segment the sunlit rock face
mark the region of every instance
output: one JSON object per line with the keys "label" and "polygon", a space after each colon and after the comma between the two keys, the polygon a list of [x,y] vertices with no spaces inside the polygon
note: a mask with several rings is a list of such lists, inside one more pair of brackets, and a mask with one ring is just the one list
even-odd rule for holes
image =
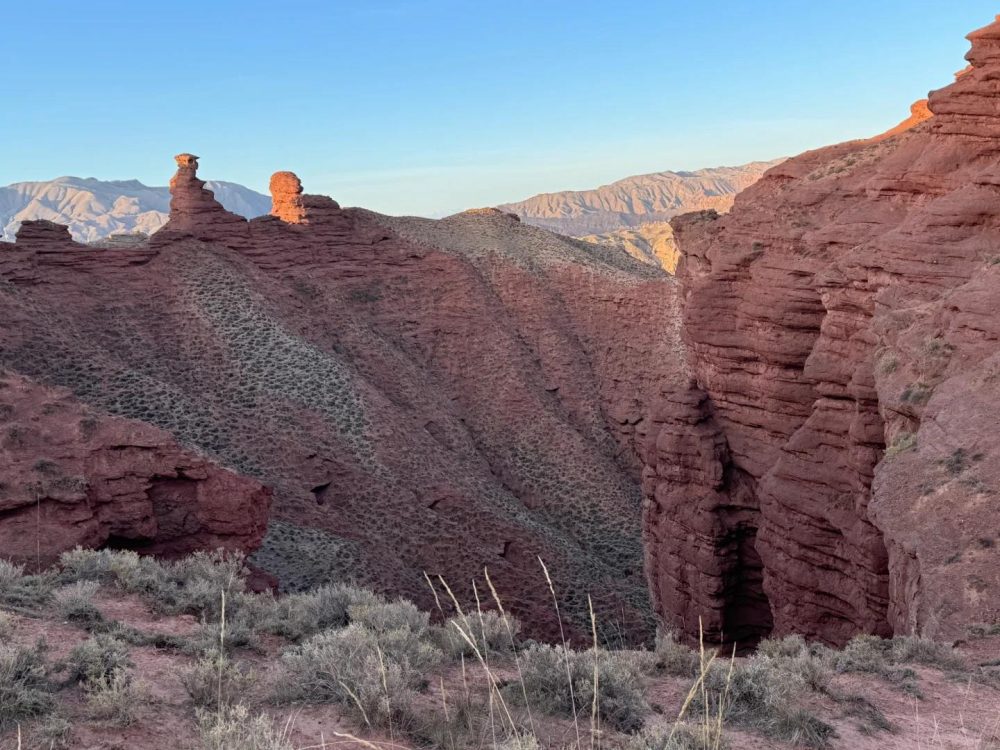
{"label": "sunlit rock face", "polygon": [[645,453],[646,533],[648,568],[657,608],[671,624],[695,633],[701,615],[713,640],[748,639],[793,632],[839,644],[859,632],[960,636],[970,622],[995,621],[1000,613],[999,505],[1000,463],[995,437],[1000,410],[1000,170],[1000,22],[971,34],[970,68],[888,135],[809,152],[775,167],[739,197],[728,216],[705,212],[675,219],[686,357],[694,375],[688,394],[671,396],[655,413]]}

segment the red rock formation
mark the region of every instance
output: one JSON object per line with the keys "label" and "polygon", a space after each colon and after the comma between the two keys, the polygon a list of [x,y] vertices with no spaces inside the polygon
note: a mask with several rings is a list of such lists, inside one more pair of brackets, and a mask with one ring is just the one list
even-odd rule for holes
{"label": "red rock formation", "polygon": [[199,549],[225,548],[251,551],[257,547],[265,532],[272,493],[259,483],[239,476],[179,447],[169,434],[150,425],[97,413],[75,400],[66,389],[43,386],[10,374],[0,374],[0,523],[0,548],[4,557],[23,563],[49,565],[63,552],[76,546],[97,547],[110,544],[162,555],[179,555]]}
{"label": "red rock formation", "polygon": [[305,218],[305,210],[302,197],[303,190],[300,179],[292,172],[286,171],[280,171],[273,174],[270,180],[269,190],[272,196],[272,215],[288,223],[298,224],[303,222]]}
{"label": "red rock formation", "polygon": [[[696,633],[697,617],[708,613],[711,634],[719,640],[766,633],[769,616],[776,634],[796,632],[839,644],[860,631],[958,636],[971,622],[996,621],[1000,613],[999,509],[996,498],[1000,469],[994,437],[1000,402],[997,397],[1000,279],[996,248],[1000,246],[1000,88],[1000,22],[970,35],[972,70],[929,98],[933,117],[883,138],[848,143],[808,153],[779,166],[738,197],[731,215],[691,214],[673,222],[683,256],[677,274],[683,286],[685,339],[697,386],[688,397],[674,397],[657,415],[645,447],[646,532],[650,576],[660,612],[670,621]],[[764,575],[745,541],[752,538]],[[727,565],[742,554],[750,566]]]}
{"label": "red rock formation", "polygon": [[153,237],[154,244],[163,244],[180,238],[189,237],[205,241],[221,241],[233,247],[242,247],[247,244],[249,231],[247,220],[226,210],[215,198],[213,192],[205,188],[205,182],[197,177],[198,157],[184,152],[174,157],[178,167],[177,171],[170,181],[171,202],[169,220]]}
{"label": "red rock formation", "polygon": [[499,211],[460,215],[441,221],[386,217],[301,193],[296,177],[282,174],[275,179],[275,215],[236,224],[207,203],[188,164],[180,165],[171,223],[145,247],[115,250],[66,246],[44,258],[19,245],[20,272],[32,281],[0,285],[0,363],[43,382],[67,385],[83,400],[103,410],[156,424],[184,443],[275,488],[274,519],[255,560],[289,589],[349,578],[435,606],[422,572],[442,575],[471,603],[471,579],[487,567],[502,596],[534,636],[556,637],[559,629],[537,556],[548,564],[571,630],[590,638],[586,593],[592,594],[600,623],[631,639],[651,636],[653,621],[642,565],[637,443],[645,429],[646,406],[679,367],[673,279],[616,252],[527,227]]}

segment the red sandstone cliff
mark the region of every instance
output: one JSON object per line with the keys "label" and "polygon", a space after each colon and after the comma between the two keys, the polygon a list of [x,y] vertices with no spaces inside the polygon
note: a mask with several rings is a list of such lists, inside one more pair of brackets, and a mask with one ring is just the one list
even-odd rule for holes
{"label": "red sandstone cliff", "polygon": [[260,543],[266,529],[271,493],[258,482],[238,476],[178,446],[167,432],[142,423],[101,414],[79,403],[66,389],[43,386],[14,375],[0,373],[0,548],[4,557],[29,564],[51,565],[60,553],[76,546],[97,547],[109,544],[139,549],[149,554],[180,555],[199,549],[225,548],[252,551]]}
{"label": "red sandstone cliff", "polygon": [[859,631],[959,636],[968,624],[1000,618],[1000,458],[995,440],[1000,407],[1000,112],[1000,34],[999,21],[971,35],[970,70],[929,98],[930,120],[916,106],[911,120],[884,137],[812,151],[774,168],[738,198],[731,214],[697,213],[673,221],[682,254],[679,267],[687,357],[693,376],[688,390],[666,393],[656,408],[644,451],[646,564],[657,608],[668,622],[695,633],[701,615],[713,640],[752,640],[767,633],[796,633],[840,643]]}
{"label": "red sandstone cliff", "polygon": [[197,175],[194,156],[179,156],[169,223],[144,246],[104,249],[74,245],[53,226],[26,224],[17,243],[0,251],[0,363],[36,380],[68,386],[87,404],[170,431],[178,441],[274,488],[273,520],[255,561],[291,589],[348,578],[434,606],[423,574],[442,575],[471,602],[471,580],[487,566],[502,596],[533,635],[554,636],[558,631],[538,557],[545,558],[570,619],[588,629],[586,594],[592,593],[600,622],[628,637],[650,636],[653,622],[642,564],[638,445],[649,401],[680,366],[673,279],[614,250],[551,235],[497,211],[463,214],[443,220],[398,219],[340,206],[330,198],[305,194],[293,173],[277,173],[272,181],[273,215],[248,222],[222,210]]}

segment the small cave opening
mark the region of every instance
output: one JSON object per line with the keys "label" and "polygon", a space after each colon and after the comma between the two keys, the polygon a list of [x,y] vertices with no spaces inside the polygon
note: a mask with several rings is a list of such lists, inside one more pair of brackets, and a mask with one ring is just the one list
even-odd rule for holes
{"label": "small cave opening", "polygon": [[318,485],[311,488],[310,491],[313,495],[318,506],[322,506],[326,504],[327,498],[327,494],[331,485],[331,481],[326,482]]}
{"label": "small cave opening", "polygon": [[724,468],[724,485],[730,501],[716,510],[724,530],[717,542],[718,553],[724,558],[721,619],[722,637],[725,643],[736,646],[738,653],[746,653],[771,634],[774,626],[772,607],[763,587],[764,565],[756,546],[758,529],[761,517],[754,479],[730,462]]}
{"label": "small cave opening", "polygon": [[728,532],[726,546],[730,553],[723,597],[722,621],[723,637],[727,643],[735,644],[738,652],[744,652],[754,648],[762,640],[769,636],[773,628],[773,617],[770,603],[763,587],[763,563],[756,547],[757,526],[742,523]]}

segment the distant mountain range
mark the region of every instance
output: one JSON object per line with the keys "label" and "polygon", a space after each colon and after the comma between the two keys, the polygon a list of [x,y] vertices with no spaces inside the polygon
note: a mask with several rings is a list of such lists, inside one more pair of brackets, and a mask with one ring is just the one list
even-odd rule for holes
{"label": "distant mountain range", "polygon": [[718,167],[689,172],[666,171],[629,177],[595,189],[540,194],[522,201],[499,205],[500,209],[517,215],[526,223],[590,241],[619,246],[638,259],[658,265],[672,272],[676,264],[676,254],[668,219],[689,211],[713,209],[723,212],[731,208],[736,194],[757,181],[765,171],[784,160],[777,160],[759,161],[733,167]]}
{"label": "distant mountain range", "polygon": [[[48,181],[15,183],[0,189],[0,227],[3,241],[13,241],[18,228],[23,220],[45,219],[69,226],[74,239],[83,242],[95,242],[117,233],[141,232],[151,234],[161,227],[168,219],[170,196],[168,187],[150,187],[136,180],[112,181],[67,176]],[[214,192],[217,199],[230,211],[251,218],[268,213],[271,205],[271,198],[238,184],[218,181],[207,181],[206,186]]]}

